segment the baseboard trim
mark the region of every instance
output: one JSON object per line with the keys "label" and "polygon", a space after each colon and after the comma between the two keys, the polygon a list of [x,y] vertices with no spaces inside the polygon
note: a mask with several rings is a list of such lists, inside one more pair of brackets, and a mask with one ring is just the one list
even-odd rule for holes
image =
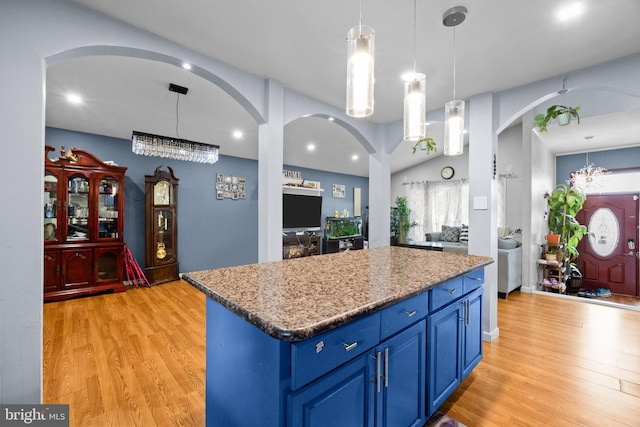
{"label": "baseboard trim", "polygon": [[491,331],[483,331],[483,341],[488,342],[492,342],[498,338],[499,336],[499,328],[497,327]]}

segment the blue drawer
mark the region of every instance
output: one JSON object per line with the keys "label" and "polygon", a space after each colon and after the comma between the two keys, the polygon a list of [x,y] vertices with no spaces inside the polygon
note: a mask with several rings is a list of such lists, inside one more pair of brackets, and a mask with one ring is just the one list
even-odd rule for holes
{"label": "blue drawer", "polygon": [[467,274],[463,278],[463,293],[466,294],[477,288],[481,287],[484,282],[484,269],[480,269]]}
{"label": "blue drawer", "polygon": [[291,385],[293,391],[370,349],[380,342],[380,313],[378,312],[307,340],[292,344],[291,353],[291,370],[292,374]]}
{"label": "blue drawer", "polygon": [[463,277],[458,277],[430,290],[430,311],[434,311],[456,300],[464,295],[463,282]]}
{"label": "blue drawer", "polygon": [[383,340],[410,325],[425,317],[428,313],[428,291],[420,294],[386,308],[381,311],[381,339]]}

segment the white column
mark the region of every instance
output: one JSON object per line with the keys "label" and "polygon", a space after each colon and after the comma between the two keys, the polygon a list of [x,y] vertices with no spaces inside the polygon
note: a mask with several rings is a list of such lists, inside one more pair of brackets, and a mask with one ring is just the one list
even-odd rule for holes
{"label": "white column", "polygon": [[498,337],[499,333],[497,322],[497,210],[496,183],[494,176],[494,155],[497,156],[497,136],[494,129],[494,98],[492,92],[475,96],[470,99],[469,122],[469,208],[469,254],[488,256],[494,259],[494,263],[485,267],[485,277],[483,303],[483,340],[492,341]]}
{"label": "white column", "polygon": [[284,88],[282,84],[273,80],[266,80],[266,99],[267,123],[259,125],[258,134],[259,153],[258,170],[258,234],[258,262],[264,262],[282,260],[282,177],[283,155],[284,121]]}
{"label": "white column", "polygon": [[391,160],[391,155],[385,152],[377,152],[369,156],[369,247],[374,248],[374,247],[389,246],[390,240],[390,188],[391,174],[390,170]]}

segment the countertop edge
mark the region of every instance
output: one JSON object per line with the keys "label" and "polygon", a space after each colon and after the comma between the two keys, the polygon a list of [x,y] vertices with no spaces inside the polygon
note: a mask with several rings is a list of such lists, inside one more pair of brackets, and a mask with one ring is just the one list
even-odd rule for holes
{"label": "countertop edge", "polygon": [[432,289],[448,281],[480,269],[494,262],[494,260],[490,259],[488,261],[479,263],[473,267],[461,270],[451,275],[442,277],[437,281],[428,283],[423,287],[405,294],[399,294],[392,297],[380,300],[368,305],[359,307],[353,310],[344,312],[308,327],[302,329],[284,330],[265,320],[220,295],[208,287],[194,279],[187,273],[182,274],[182,279],[196,288],[212,299],[272,337],[283,341],[296,342],[311,338],[368,315],[399,302]]}

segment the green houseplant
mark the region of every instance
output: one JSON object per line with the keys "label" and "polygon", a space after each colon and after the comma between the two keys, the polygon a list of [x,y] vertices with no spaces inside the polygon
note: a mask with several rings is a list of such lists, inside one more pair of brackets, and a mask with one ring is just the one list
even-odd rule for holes
{"label": "green houseplant", "polygon": [[580,241],[587,234],[587,227],[579,223],[575,218],[578,212],[581,210],[586,199],[585,195],[577,189],[564,184],[559,184],[550,195],[547,202],[549,207],[548,226],[550,234],[560,234],[559,246],[561,258],[570,266],[574,265],[574,261],[579,254],[577,248]]}
{"label": "green houseplant", "polygon": [[556,119],[561,126],[569,124],[572,117],[576,119],[579,125],[580,123],[580,119],[579,114],[580,106],[572,107],[561,105],[553,105],[547,109],[546,114],[539,114],[534,117],[534,125],[538,127],[541,132],[546,132],[548,123],[552,120]]}
{"label": "green houseplant", "polygon": [[396,197],[396,207],[392,209],[391,218],[391,237],[396,237],[399,243],[406,243],[407,239],[407,234],[410,228],[415,225],[415,223],[411,223],[409,218],[411,211],[408,205],[407,199],[403,197]]}
{"label": "green houseplant", "polygon": [[435,152],[437,151],[436,142],[430,137],[426,137],[422,139],[416,142],[416,143],[412,148],[412,155],[413,153],[414,155],[419,147],[421,151],[426,151],[427,156],[431,152]]}

